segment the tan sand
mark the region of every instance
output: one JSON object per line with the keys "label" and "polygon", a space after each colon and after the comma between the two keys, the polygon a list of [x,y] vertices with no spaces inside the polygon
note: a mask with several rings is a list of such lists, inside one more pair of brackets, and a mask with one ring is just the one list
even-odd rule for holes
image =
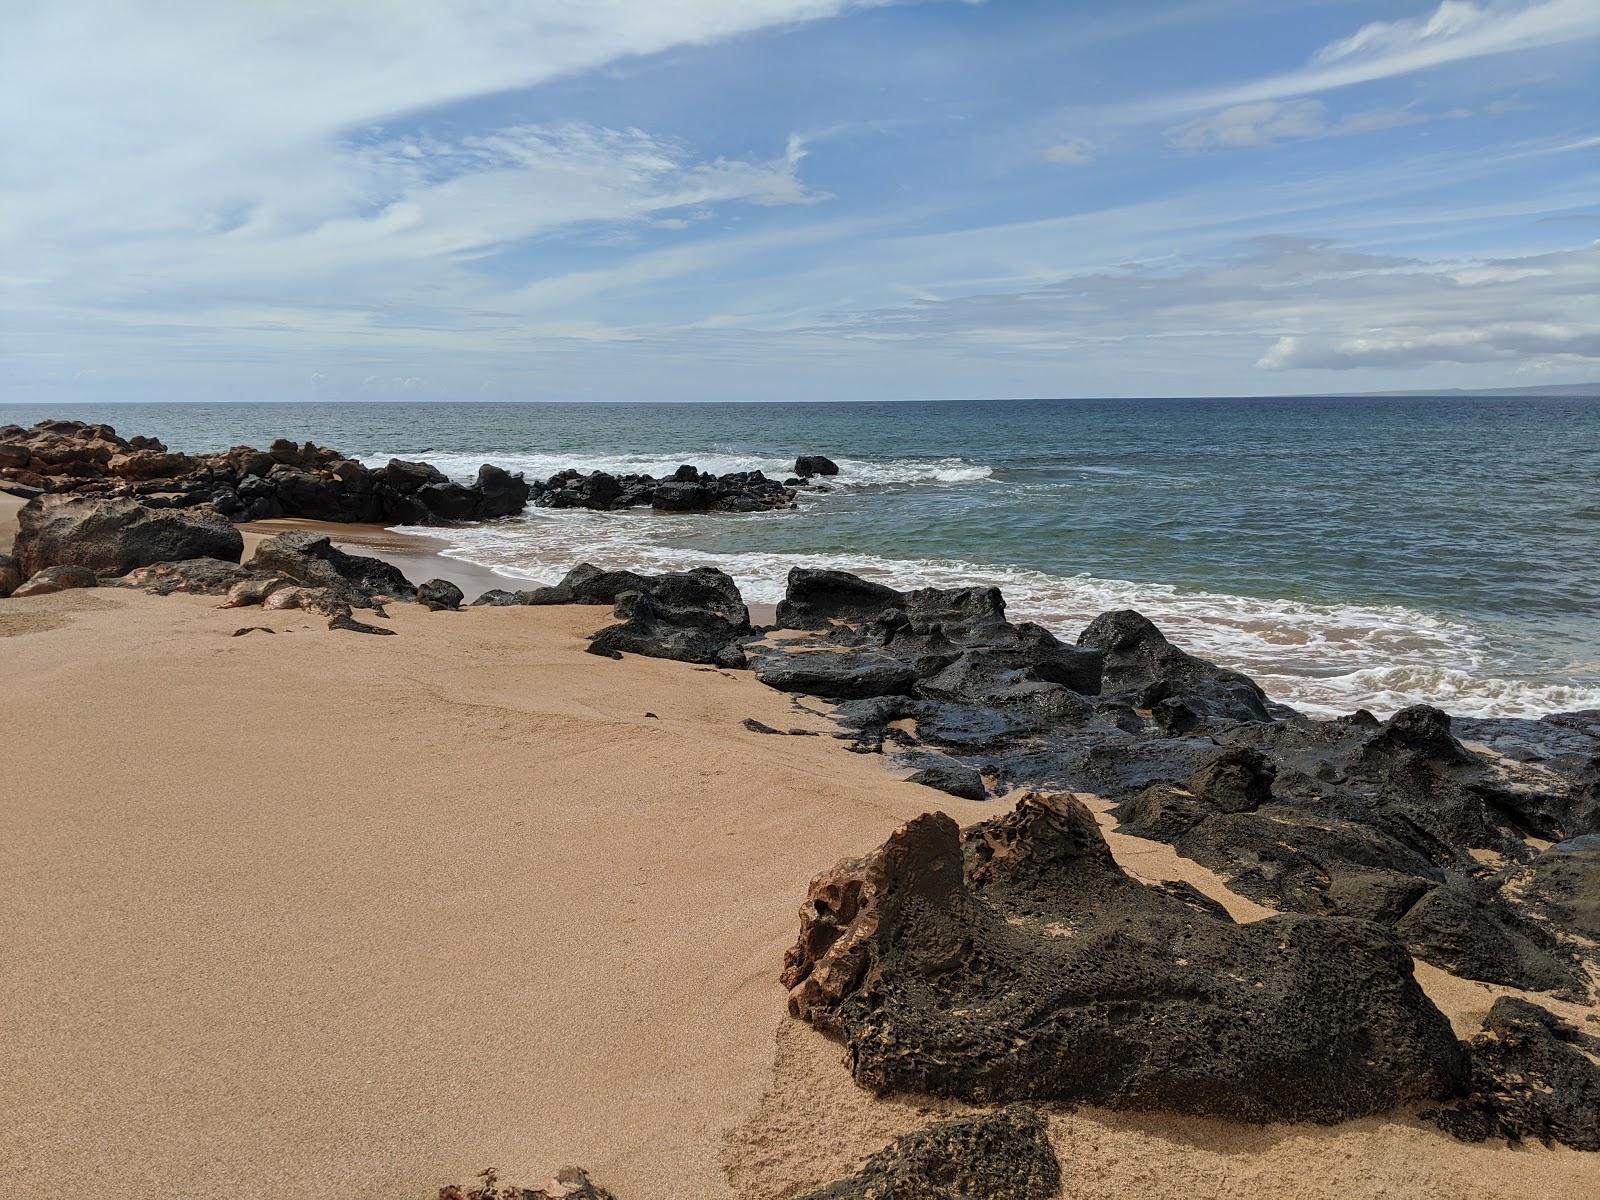
{"label": "tan sand", "polygon": [[[104,589],[0,602],[0,912],[0,1176],[16,1196],[420,1197],[493,1163],[509,1178],[542,1179],[557,1165],[581,1162],[624,1200],[797,1196],[928,1118],[917,1103],[874,1101],[851,1084],[836,1046],[785,1018],[777,974],[809,877],[842,856],[862,853],[908,817],[939,807],[966,823],[997,811],[896,781],[875,758],[847,753],[836,739],[752,735],[738,722],[821,726],[748,676],[632,657],[617,663],[585,654],[583,636],[609,617],[599,609],[482,609],[454,615],[394,605],[392,639],[333,632],[307,613],[216,609],[210,599]],[[1052,1118],[1071,1196],[1575,1196],[1593,1194],[1593,1156],[1461,1145],[1409,1120],[1269,1129],[1086,1111]],[[1113,849],[1143,876],[1205,876],[1163,847],[1118,835]],[[247,624],[279,631],[229,636]]]}

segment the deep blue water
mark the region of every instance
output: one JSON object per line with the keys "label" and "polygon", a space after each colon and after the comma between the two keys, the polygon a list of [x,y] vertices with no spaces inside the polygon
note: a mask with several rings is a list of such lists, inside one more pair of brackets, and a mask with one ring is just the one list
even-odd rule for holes
{"label": "deep blue water", "polygon": [[775,599],[791,564],[833,562],[900,583],[979,581],[999,583],[1017,611],[1072,635],[1100,609],[1132,605],[1156,619],[1179,644],[1256,673],[1277,696],[1316,708],[1392,707],[1429,698],[1460,712],[1533,712],[1600,703],[1600,489],[1600,401],[1538,398],[1298,398],[777,405],[236,404],[63,406],[52,410],[0,405],[0,424],[57,415],[109,421],[124,433],[156,434],[178,450],[206,450],[286,436],[335,446],[356,458],[420,457],[465,474],[485,460],[543,475],[565,466],[664,471],[684,461],[719,471],[756,465],[781,476],[798,452],[825,452],[843,464],[838,490],[806,499],[798,512],[732,517],[532,512],[521,518],[449,534],[454,553],[517,575],[551,580],[579,559],[651,567],[714,563],[735,573],[751,599]]}

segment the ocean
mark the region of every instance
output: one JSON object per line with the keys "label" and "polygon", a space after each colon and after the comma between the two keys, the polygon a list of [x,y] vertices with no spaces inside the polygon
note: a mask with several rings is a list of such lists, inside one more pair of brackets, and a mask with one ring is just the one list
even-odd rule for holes
{"label": "ocean", "polygon": [[716,472],[754,468],[785,478],[797,453],[829,454],[842,468],[828,492],[803,494],[797,511],[727,516],[537,510],[479,527],[425,531],[447,539],[447,553],[517,580],[553,581],[579,561],[651,571],[712,564],[735,576],[749,601],[777,601],[790,566],[837,566],[899,586],[993,584],[1004,590],[1010,613],[1072,638],[1099,611],[1130,606],[1147,614],[1181,647],[1254,675],[1273,697],[1320,715],[1366,707],[1381,715],[1422,700],[1462,715],[1533,715],[1600,704],[1600,401],[1560,398],[1387,397],[1026,401],[833,404],[212,404],[0,405],[0,424],[59,416],[110,422],[123,434],[155,434],[176,450],[208,451],[285,436],[331,446],[376,466],[391,456],[426,460],[464,478],[486,461],[542,478],[564,467],[666,474],[683,462]]}

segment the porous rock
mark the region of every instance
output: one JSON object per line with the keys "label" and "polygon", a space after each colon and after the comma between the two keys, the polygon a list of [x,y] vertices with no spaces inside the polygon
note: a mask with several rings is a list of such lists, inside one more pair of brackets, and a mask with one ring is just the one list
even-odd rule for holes
{"label": "porous rock", "polygon": [[1600,1151],[1600,1037],[1582,1032],[1539,1006],[1514,997],[1497,998],[1480,1033],[1469,1043],[1470,1083],[1466,1096],[1448,1105],[1422,1114],[1464,1142],[1503,1137],[1514,1143],[1535,1140],[1547,1144],[1560,1143],[1577,1150]]}
{"label": "porous rock", "polygon": [[1115,863],[1090,813],[1073,798],[1029,795],[1009,815],[962,832],[943,814],[927,814],[899,828],[880,849],[817,877],[802,910],[802,934],[784,962],[791,1012],[846,1043],[855,1080],[877,1093],[926,1092],[978,1102],[1048,1100],[1194,1113],[1248,1121],[1334,1121],[1451,1096],[1463,1081],[1463,1056],[1446,1020],[1415,983],[1409,955],[1390,933],[1366,921],[1282,915],[1241,927],[1166,890],[1136,883]]}
{"label": "porous rock", "polygon": [[903,1136],[869,1158],[861,1170],[853,1176],[807,1194],[802,1200],[1020,1200],[1049,1200],[1059,1194],[1062,1173],[1043,1118],[1033,1109],[1013,1104],[993,1113],[949,1120]]}
{"label": "porous rock", "polygon": [[205,508],[182,510],[151,508],[129,499],[106,499],[53,494],[39,497],[20,509],[13,552],[24,575],[30,576],[48,567],[72,564],[86,567],[103,577],[121,576],[137,568],[163,562],[204,557],[237,563],[243,552],[243,537],[225,519]]}

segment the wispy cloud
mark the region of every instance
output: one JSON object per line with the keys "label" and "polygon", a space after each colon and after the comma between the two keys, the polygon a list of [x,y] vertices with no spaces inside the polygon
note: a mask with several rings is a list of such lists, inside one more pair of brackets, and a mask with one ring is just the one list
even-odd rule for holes
{"label": "wispy cloud", "polygon": [[1480,4],[1467,0],[1445,0],[1429,17],[1370,24],[1317,50],[1303,67],[1237,85],[1161,97],[1127,106],[1125,115],[1152,119],[1319,93],[1436,68],[1447,64],[1600,37],[1600,5],[1593,0],[1485,0]]}
{"label": "wispy cloud", "polygon": [[1167,129],[1168,142],[1182,149],[1196,151],[1215,148],[1260,146],[1280,141],[1357,135],[1426,121],[1429,117],[1409,109],[1371,109],[1330,120],[1326,104],[1314,99],[1263,101],[1235,106]]}
{"label": "wispy cloud", "polygon": [[1042,156],[1046,161],[1061,165],[1082,166],[1093,162],[1097,155],[1097,148],[1091,140],[1083,137],[1071,137],[1051,144],[1042,151]]}

